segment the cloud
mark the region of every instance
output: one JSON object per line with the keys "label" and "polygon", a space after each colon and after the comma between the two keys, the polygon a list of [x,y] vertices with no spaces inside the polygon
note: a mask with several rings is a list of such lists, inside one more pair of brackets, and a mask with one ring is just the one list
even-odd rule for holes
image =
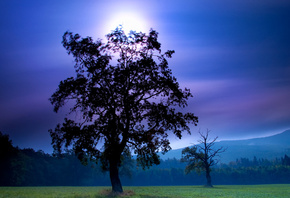
{"label": "cloud", "polygon": [[190,88],[194,96],[190,101],[188,109],[200,117],[199,127],[192,127],[192,131],[209,128],[217,135],[223,138],[242,138],[261,135],[271,131],[273,133],[283,129],[290,128],[289,119],[290,108],[289,104],[290,44],[290,1],[282,0],[267,0],[263,1],[241,0],[234,1],[226,0],[215,2],[207,0],[203,1],[193,1],[189,0],[175,1],[148,1],[144,2],[118,1],[89,1],[85,2],[71,1],[43,1],[39,2],[31,1],[5,1],[1,2],[1,8],[2,14],[0,35],[2,39],[0,51],[1,70],[0,75],[0,108],[2,112],[0,116],[0,131],[9,133],[17,145],[37,145],[39,149],[43,143],[49,146],[50,140],[47,130],[62,120],[62,115],[54,114],[48,99],[58,85],[59,81],[74,75],[73,58],[69,56],[61,45],[61,37],[66,30],[72,31],[86,37],[103,38],[107,21],[121,5],[140,13],[148,21],[149,25],[158,31],[163,50],[172,49],[176,52],[168,63],[181,86]]}
{"label": "cloud", "polygon": [[290,93],[287,91],[289,86],[276,86],[268,87],[266,82],[262,82],[238,80],[210,80],[206,81],[194,81],[182,83],[187,87],[191,88],[194,96],[189,105],[189,108],[198,116],[200,121],[198,127],[199,128],[210,128],[217,134],[222,134],[223,138],[249,136],[259,135],[272,130],[276,131],[278,126],[281,128],[286,129],[290,127],[289,121],[290,113],[289,111],[285,111],[285,109],[290,109]]}

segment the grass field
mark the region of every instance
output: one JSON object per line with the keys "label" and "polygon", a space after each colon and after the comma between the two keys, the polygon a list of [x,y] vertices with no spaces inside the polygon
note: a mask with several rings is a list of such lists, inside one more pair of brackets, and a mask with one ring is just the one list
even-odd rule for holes
{"label": "grass field", "polygon": [[[243,198],[247,197],[252,198],[286,198],[290,197],[290,184],[283,185],[233,185],[215,186],[215,188],[205,188],[201,186],[165,186],[143,187],[123,187],[127,195],[122,196],[120,197],[141,198],[211,198]],[[107,195],[111,188],[107,187],[0,187],[0,198],[71,198],[99,198],[112,197],[112,195]]]}

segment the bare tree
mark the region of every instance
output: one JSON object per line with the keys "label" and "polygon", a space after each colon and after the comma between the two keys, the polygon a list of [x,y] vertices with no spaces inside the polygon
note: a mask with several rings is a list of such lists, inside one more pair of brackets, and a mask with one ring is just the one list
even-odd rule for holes
{"label": "bare tree", "polygon": [[225,152],[226,148],[222,147],[218,148],[214,148],[215,141],[216,141],[218,137],[215,137],[212,141],[209,137],[210,130],[207,130],[205,134],[200,131],[198,132],[200,135],[201,139],[197,142],[201,143],[192,147],[186,147],[186,148],[182,150],[182,159],[180,159],[184,162],[188,162],[188,164],[186,167],[185,172],[188,173],[194,170],[198,172],[199,173],[205,171],[206,175],[207,182],[206,186],[209,187],[213,187],[212,184],[210,172],[211,172],[211,167],[215,165],[219,162],[218,160],[213,158],[220,156],[219,155],[219,154]]}

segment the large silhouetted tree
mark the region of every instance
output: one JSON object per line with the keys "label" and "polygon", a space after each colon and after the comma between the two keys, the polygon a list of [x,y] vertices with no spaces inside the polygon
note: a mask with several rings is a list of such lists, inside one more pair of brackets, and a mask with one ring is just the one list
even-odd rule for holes
{"label": "large silhouetted tree", "polygon": [[207,130],[205,134],[200,131],[199,132],[200,137],[199,144],[192,147],[186,147],[186,148],[182,150],[182,157],[181,161],[189,163],[186,167],[185,172],[188,173],[194,170],[198,172],[205,171],[206,175],[207,182],[206,186],[208,187],[212,187],[211,175],[210,174],[212,165],[213,166],[215,165],[219,162],[216,158],[218,155],[226,150],[227,149],[222,147],[218,148],[214,148],[214,144],[218,137],[213,138],[212,141],[209,137],[209,130]]}
{"label": "large silhouetted tree", "polygon": [[72,77],[60,82],[59,87],[50,99],[56,112],[69,101],[74,102],[70,111],[82,116],[79,120],[66,118],[63,124],[58,124],[55,130],[50,130],[54,149],[60,152],[64,148],[72,148],[82,161],[87,158],[98,159],[102,162],[103,167],[109,169],[113,192],[123,192],[118,170],[124,152],[134,152],[137,156],[137,161],[143,168],[159,163],[158,151],[167,152],[170,148],[168,136],[170,132],[181,139],[183,130],[190,132],[188,124],[192,123],[196,125],[197,117],[192,113],[185,113],[178,111],[187,106],[187,100],[192,96],[189,89],[181,90],[177,81],[168,67],[167,58],[171,58],[174,51],[161,52],[161,44],[157,41],[158,33],[151,29],[149,34],[132,32],[126,35],[120,27],[106,36],[107,40],[104,44],[101,40],[93,41],[92,37],[82,38],[78,35],[67,31],[64,35],[62,42],[68,53],[73,55],[75,59],[75,65],[76,77]]}

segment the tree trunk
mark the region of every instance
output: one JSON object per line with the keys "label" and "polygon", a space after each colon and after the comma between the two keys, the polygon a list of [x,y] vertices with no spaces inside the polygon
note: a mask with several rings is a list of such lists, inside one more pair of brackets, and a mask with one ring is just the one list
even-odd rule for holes
{"label": "tree trunk", "polygon": [[112,192],[122,193],[123,191],[122,185],[119,177],[118,162],[117,164],[116,160],[110,160],[110,177],[112,188]]}
{"label": "tree trunk", "polygon": [[210,169],[209,167],[206,167],[206,176],[207,182],[206,186],[209,187],[213,187],[211,182]]}

